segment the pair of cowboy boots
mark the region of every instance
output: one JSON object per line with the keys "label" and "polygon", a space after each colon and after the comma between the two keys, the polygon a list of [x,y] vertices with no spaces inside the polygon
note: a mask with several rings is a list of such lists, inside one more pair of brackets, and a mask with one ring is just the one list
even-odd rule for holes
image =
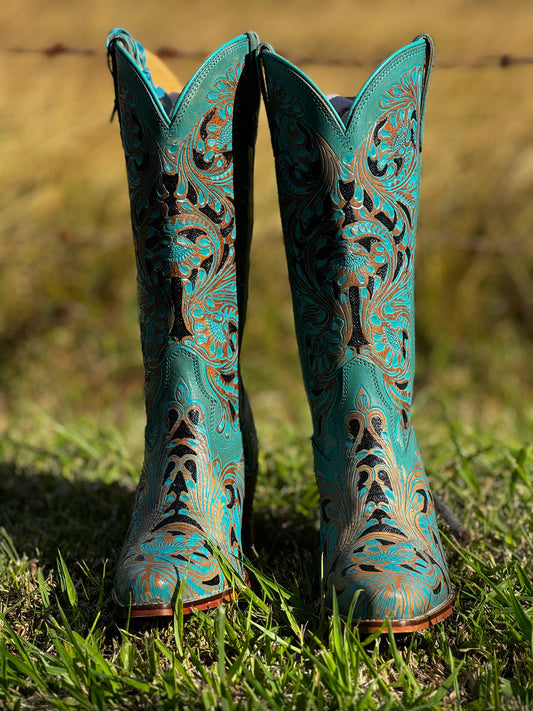
{"label": "pair of cowboy boots", "polygon": [[434,504],[410,419],[414,362],[413,273],[424,105],[432,57],[431,39],[422,35],[390,57],[371,76],[355,100],[326,96],[299,70],[250,33],[225,44],[206,60],[182,90],[168,71],[124,30],[112,30],[107,41],[127,170],[137,267],[147,415],[144,463],[129,531],[118,562],[113,596],[122,611],[133,616],[172,615],[178,593],[185,611],[210,608],[233,596],[232,575],[244,576],[243,545],[247,538],[257,469],[257,445],[252,415],[239,371],[239,352],[245,320],[252,217],[253,161],[260,93],[264,98],[271,132],[300,359],[314,426],[313,443],[316,478],[320,495],[321,543],[326,604],[332,608],[334,595],[341,615],[353,614],[363,632],[378,629],[389,619],[395,632],[422,629],[449,616],[454,598],[436,522]]}

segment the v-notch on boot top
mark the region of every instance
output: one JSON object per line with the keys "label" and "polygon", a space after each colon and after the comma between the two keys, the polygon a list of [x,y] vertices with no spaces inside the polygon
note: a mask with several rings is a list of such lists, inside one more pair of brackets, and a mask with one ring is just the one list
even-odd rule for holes
{"label": "v-notch on boot top", "polygon": [[353,614],[362,631],[375,631],[389,619],[394,632],[412,631],[432,625],[450,615],[454,598],[436,522],[434,503],[410,420],[414,365],[414,322],[413,269],[420,177],[420,156],[424,102],[432,59],[432,41],[423,35],[391,56],[376,70],[342,117],[334,105],[345,108],[346,100],[328,99],[303,73],[267,46],[260,47],[259,60],[275,159],[281,214],[301,364],[314,425],[313,446],[321,509],[321,535],[326,603],[331,609],[335,594],[341,615]]}
{"label": "v-notch on boot top", "polygon": [[130,526],[116,569],[113,596],[122,613],[137,616],[172,615],[178,592],[182,592],[184,612],[212,607],[233,596],[232,575],[242,576],[242,519],[249,516],[255,483],[257,453],[254,427],[239,371],[239,353],[246,309],[249,250],[252,225],[251,197],[254,143],[256,138],[259,93],[254,56],[257,40],[254,34],[243,35],[224,45],[205,61],[180,93],[165,67],[159,74],[170,86],[161,86],[143,48],[125,30],[113,30],[107,40],[111,69],[115,80],[116,102],[126,162],[137,268],[146,401],[145,459]]}

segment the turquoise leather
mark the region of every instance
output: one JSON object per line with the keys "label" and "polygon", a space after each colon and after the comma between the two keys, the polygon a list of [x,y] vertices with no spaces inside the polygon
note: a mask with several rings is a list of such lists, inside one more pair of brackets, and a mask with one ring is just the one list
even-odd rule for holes
{"label": "turquoise leather", "polygon": [[143,49],[125,30],[112,30],[107,41],[126,163],[137,268],[146,401],[145,458],[129,530],[116,569],[114,599],[123,609],[131,605],[132,615],[171,614],[178,590],[182,585],[184,610],[209,607],[233,594],[227,570],[242,576],[242,537],[243,511],[250,513],[256,470],[255,430],[240,377],[239,355],[246,308],[249,249],[252,225],[251,204],[253,157],[257,125],[259,91],[252,53],[258,44],[255,34],[243,35],[224,45],[205,61],[184,88],[174,106],[162,87],[154,87]]}
{"label": "turquoise leather", "polygon": [[313,442],[316,474],[321,504],[321,541],[326,601],[331,608],[335,590],[341,614],[348,615],[355,598],[353,613],[364,629],[376,629],[385,619],[392,619],[394,629],[417,629],[443,618],[450,613],[453,595],[436,521],[434,503],[410,419],[414,368],[414,306],[413,289],[415,241],[420,181],[420,155],[425,98],[432,57],[432,44],[425,35],[390,56],[369,79],[355,99],[344,124],[328,99],[300,70],[265,45],[260,48],[259,61],[275,159],[281,214],[301,363],[314,426]]}

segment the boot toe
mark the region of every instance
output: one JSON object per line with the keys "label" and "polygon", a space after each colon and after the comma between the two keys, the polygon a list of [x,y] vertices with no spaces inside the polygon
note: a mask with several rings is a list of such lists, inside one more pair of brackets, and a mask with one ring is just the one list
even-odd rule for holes
{"label": "boot toe", "polygon": [[146,615],[151,614],[149,609],[156,608],[160,610],[157,614],[173,614],[174,606],[179,591],[182,597],[184,611],[189,611],[196,607],[202,609],[213,606],[222,598],[231,597],[231,587],[216,556],[203,550],[188,551],[187,556],[176,550],[169,554],[162,555],[134,552],[122,556],[117,568],[113,598],[120,607],[138,610],[135,614],[142,615],[142,609],[146,607]]}
{"label": "boot toe", "polygon": [[116,602],[119,606],[128,607],[131,603],[132,607],[152,605],[165,605],[172,606],[174,595],[179,586],[179,577],[176,566],[148,560],[140,555],[122,561],[116,573],[113,595]]}
{"label": "boot toe", "polygon": [[347,617],[353,604],[353,619],[358,621],[361,629],[372,630],[377,629],[389,618],[394,628],[409,630],[421,629],[444,618],[450,613],[454,597],[445,567],[428,551],[421,552],[413,546],[388,546],[389,550],[379,550],[379,543],[366,547],[349,557],[338,557],[326,580],[326,598],[331,607],[334,587],[341,616]]}

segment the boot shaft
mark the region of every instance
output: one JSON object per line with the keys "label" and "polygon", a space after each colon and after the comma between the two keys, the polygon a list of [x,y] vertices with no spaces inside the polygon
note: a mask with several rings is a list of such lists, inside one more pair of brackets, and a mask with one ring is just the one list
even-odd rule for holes
{"label": "boot shaft", "polygon": [[[264,45],[261,52],[263,87],[275,155],[280,205],[301,362],[314,421],[315,437],[326,449],[339,439],[345,423],[334,423],[333,412],[343,413],[343,403],[357,401],[358,391],[350,392],[351,383],[368,382],[371,400],[384,400],[394,441],[404,448],[409,436],[414,362],[413,271],[420,176],[420,154],[425,97],[432,57],[432,45],[428,37],[422,36],[384,62],[365,84],[343,120],[326,97],[302,72]],[[347,366],[360,370],[359,376],[346,376]]]}
{"label": "boot shaft", "polygon": [[249,55],[258,43],[254,34],[244,35],[224,45],[205,61],[177,97],[154,85],[143,48],[123,30],[114,30],[107,40],[116,91],[116,101],[126,161],[138,279],[141,330],[148,415],[161,384],[161,366],[174,349],[185,355],[185,370],[191,356],[206,367],[209,385],[222,405],[219,425],[228,435],[238,429],[238,359],[246,308],[248,260],[252,223],[251,201],[253,158],[259,99],[255,69]]}

